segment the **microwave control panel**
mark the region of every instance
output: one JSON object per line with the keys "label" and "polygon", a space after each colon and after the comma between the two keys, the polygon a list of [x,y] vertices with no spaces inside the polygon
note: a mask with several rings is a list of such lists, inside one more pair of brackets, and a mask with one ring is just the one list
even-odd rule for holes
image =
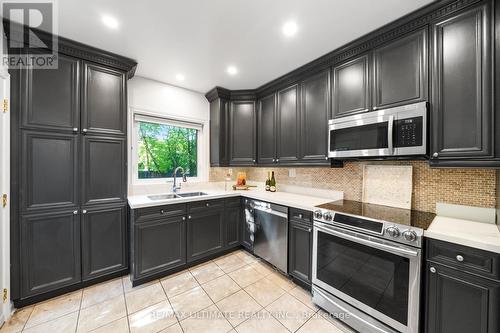
{"label": "microwave control panel", "polygon": [[408,147],[421,146],[423,141],[423,117],[414,117],[412,118],[408,118],[396,120],[394,122],[394,147]]}

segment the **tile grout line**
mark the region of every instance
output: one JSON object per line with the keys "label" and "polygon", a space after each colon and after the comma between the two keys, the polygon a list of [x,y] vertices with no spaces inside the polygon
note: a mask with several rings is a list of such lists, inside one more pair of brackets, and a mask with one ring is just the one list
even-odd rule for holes
{"label": "tile grout line", "polygon": [[[125,308],[126,312],[126,317],[128,332],[131,333],[130,326],[128,315],[128,308],[125,295],[125,288],[123,280],[123,277],[121,277],[122,291],[124,299]],[[127,276],[130,277],[130,275]],[[119,318],[118,320],[120,320]]]}
{"label": "tile grout line", "polygon": [[76,333],[78,329],[80,317],[80,314],[82,309],[81,309],[83,301],[83,288],[81,292],[80,304],[79,306],[77,319],[76,326],[74,332]]}
{"label": "tile grout line", "polygon": [[[174,308],[173,307],[169,297],[167,294],[165,289],[162,283],[161,284],[161,279],[159,279],[159,283],[163,290],[172,311],[177,323],[181,329],[182,332],[184,333],[184,330],[178,318]],[[162,330],[169,328],[175,325],[175,323],[163,329]]]}

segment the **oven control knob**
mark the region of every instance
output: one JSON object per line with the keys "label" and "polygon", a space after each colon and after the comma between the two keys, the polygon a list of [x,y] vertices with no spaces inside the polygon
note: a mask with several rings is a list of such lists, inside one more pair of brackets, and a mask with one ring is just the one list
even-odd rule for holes
{"label": "oven control knob", "polygon": [[416,241],[417,237],[417,235],[414,231],[410,230],[407,230],[403,232],[403,236],[405,240],[411,242]]}
{"label": "oven control knob", "polygon": [[327,221],[331,221],[332,219],[333,218],[331,213],[327,212],[323,215],[323,218]]}
{"label": "oven control knob", "polygon": [[394,238],[399,237],[400,233],[399,229],[396,227],[389,227],[386,229],[386,233],[390,236]]}
{"label": "oven control knob", "polygon": [[314,213],[315,218],[319,219],[323,218],[323,215],[321,211],[320,210],[316,210]]}

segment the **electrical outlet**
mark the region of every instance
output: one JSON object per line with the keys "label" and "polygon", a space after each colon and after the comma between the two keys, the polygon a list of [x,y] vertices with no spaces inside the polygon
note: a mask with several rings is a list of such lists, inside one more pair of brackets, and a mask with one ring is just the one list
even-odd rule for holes
{"label": "electrical outlet", "polygon": [[289,169],[289,177],[294,178],[296,177],[296,169]]}

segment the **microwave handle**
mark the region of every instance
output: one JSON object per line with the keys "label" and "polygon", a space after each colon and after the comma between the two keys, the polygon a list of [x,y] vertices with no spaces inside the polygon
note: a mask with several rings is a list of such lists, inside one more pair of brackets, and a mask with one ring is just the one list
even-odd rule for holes
{"label": "microwave handle", "polygon": [[394,116],[392,114],[390,117],[389,115],[388,126],[388,147],[389,155],[393,155],[394,154],[393,137]]}

